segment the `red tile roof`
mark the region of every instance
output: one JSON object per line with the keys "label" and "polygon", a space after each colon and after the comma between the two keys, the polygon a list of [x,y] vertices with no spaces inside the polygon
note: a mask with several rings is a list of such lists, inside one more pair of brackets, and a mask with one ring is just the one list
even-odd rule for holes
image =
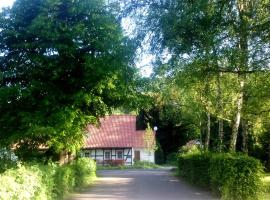
{"label": "red tile roof", "polygon": [[136,130],[136,115],[111,115],[101,119],[100,121],[101,123],[100,128],[92,125],[87,126],[88,137],[85,144],[84,148],[101,148],[122,147],[138,147],[136,148],[144,147],[144,141],[143,136],[146,131],[140,130]]}

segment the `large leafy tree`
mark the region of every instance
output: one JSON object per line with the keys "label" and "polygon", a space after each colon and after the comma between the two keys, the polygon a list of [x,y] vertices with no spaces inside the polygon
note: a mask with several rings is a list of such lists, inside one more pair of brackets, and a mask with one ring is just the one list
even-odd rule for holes
{"label": "large leafy tree", "polygon": [[129,89],[128,85],[132,79],[134,71],[131,65],[133,50],[131,43],[122,33],[120,22],[114,14],[114,10],[104,1],[98,0],[17,0],[11,9],[6,9],[0,13],[0,117],[0,144],[5,145],[19,144],[24,143],[34,145],[44,144],[58,151],[63,150],[74,150],[82,144],[84,137],[84,128],[87,123],[93,123],[112,108],[124,102]]}
{"label": "large leafy tree", "polygon": [[[150,38],[153,52],[160,57],[161,64],[163,60],[162,54],[169,53],[171,58],[169,65],[159,65],[166,68],[167,75],[184,75],[189,88],[196,89],[198,92],[193,93],[195,101],[200,102],[202,111],[208,114],[207,124],[208,134],[207,138],[210,138],[211,124],[211,116],[214,115],[219,120],[219,138],[220,150],[222,145],[223,129],[223,120],[227,120],[231,125],[230,141],[228,145],[229,150],[233,152],[236,148],[238,133],[242,124],[241,128],[243,141],[245,141],[248,125],[250,106],[256,104],[258,110],[264,110],[264,106],[255,100],[261,95],[252,90],[255,86],[258,90],[256,79],[263,80],[259,77],[269,77],[269,20],[269,8],[270,2],[267,0],[253,1],[233,0],[223,0],[219,1],[213,0],[200,0],[196,1],[186,0],[162,0],[148,1],[148,0],[136,2],[131,0],[133,6],[128,6],[128,11],[136,17],[138,14],[145,17],[138,25],[144,27],[139,30],[147,31],[146,35]],[[265,86],[269,84],[266,78],[264,82]],[[261,93],[264,93],[263,88],[261,88]],[[265,101],[264,105],[268,105]]]}

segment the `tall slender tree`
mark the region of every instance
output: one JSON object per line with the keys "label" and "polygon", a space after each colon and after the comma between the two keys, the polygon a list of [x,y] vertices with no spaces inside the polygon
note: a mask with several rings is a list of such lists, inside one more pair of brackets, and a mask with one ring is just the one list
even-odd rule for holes
{"label": "tall slender tree", "polygon": [[[204,98],[209,100],[212,114],[219,118],[219,142],[222,146],[223,130],[222,120],[226,120],[230,122],[232,130],[230,136],[230,141],[228,147],[231,152],[235,153],[240,124],[244,116],[247,103],[245,99],[246,92],[251,85],[248,85],[251,74],[255,74],[266,73],[269,69],[269,25],[269,0],[257,0],[259,1],[245,0],[200,0],[196,1],[184,0],[160,0],[146,1],[132,2],[131,10],[142,6],[146,9],[140,9],[139,16],[146,16],[141,21],[142,31],[148,30],[151,36],[151,43],[153,52],[160,57],[162,62],[164,52],[169,52],[171,58],[169,63],[168,74],[184,73],[182,71],[188,71],[194,76],[199,75],[201,84],[209,84],[206,78],[210,74],[209,80],[213,80],[216,75],[218,80],[216,84],[211,83],[217,92],[214,94],[212,90],[209,94],[203,94]],[[225,88],[229,91],[222,90],[222,86],[228,83],[224,80],[232,80],[234,83],[231,88]],[[245,130],[241,135],[246,135]],[[133,12],[136,19],[136,12]],[[250,97],[247,101],[251,101]],[[231,105],[230,109],[227,108]]]}

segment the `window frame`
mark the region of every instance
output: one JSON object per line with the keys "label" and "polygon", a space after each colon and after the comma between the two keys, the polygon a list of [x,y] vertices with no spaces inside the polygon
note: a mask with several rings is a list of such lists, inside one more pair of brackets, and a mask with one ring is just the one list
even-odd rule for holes
{"label": "window frame", "polygon": [[[124,158],[124,154],[122,150],[117,150],[116,153],[116,158],[119,159],[123,160]],[[119,154],[121,154],[121,157],[119,157]]]}
{"label": "window frame", "polygon": [[[104,160],[111,160],[111,152],[109,151],[105,151],[104,154]],[[108,154],[108,159],[107,157]]]}
{"label": "window frame", "polygon": [[[91,157],[91,153],[89,152],[84,152],[84,157],[87,157],[87,158]],[[89,156],[87,156],[87,155],[88,155]]]}

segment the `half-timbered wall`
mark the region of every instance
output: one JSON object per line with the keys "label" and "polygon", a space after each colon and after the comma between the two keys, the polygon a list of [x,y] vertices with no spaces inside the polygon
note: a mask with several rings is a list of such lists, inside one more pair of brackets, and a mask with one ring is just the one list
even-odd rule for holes
{"label": "half-timbered wall", "polygon": [[133,163],[132,148],[100,148],[98,149],[83,149],[82,152],[82,156],[86,157],[90,157],[96,161],[98,165],[106,165],[112,161],[119,160],[123,160],[123,163],[126,165],[132,165]]}

